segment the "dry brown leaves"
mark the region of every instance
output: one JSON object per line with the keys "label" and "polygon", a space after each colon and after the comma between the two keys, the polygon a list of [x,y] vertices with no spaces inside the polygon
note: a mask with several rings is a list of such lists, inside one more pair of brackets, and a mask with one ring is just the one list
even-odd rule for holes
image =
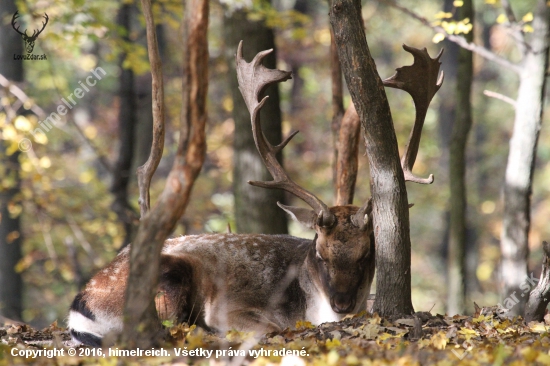
{"label": "dry brown leaves", "polygon": [[[546,322],[525,324],[521,318],[507,319],[495,307],[478,309],[473,316],[452,316],[434,315],[424,312],[408,317],[391,320],[381,318],[377,315],[361,314],[347,317],[340,322],[326,323],[316,327],[307,322],[297,322],[295,329],[286,329],[282,332],[268,334],[260,339],[255,338],[253,333],[230,331],[222,338],[185,325],[174,326],[168,332],[173,337],[163,347],[170,355],[166,357],[120,357],[56,358],[39,360],[41,364],[135,364],[196,364],[309,365],[500,365],[504,364],[523,365],[550,365],[550,316],[546,315]],[[10,351],[14,346],[20,349],[39,349],[45,347],[68,347],[68,335],[54,323],[48,328],[38,331],[23,324],[0,328],[0,366],[24,362],[11,356]],[[205,350],[203,356],[189,355],[191,350]],[[205,356],[207,350],[211,352],[210,357]]]}

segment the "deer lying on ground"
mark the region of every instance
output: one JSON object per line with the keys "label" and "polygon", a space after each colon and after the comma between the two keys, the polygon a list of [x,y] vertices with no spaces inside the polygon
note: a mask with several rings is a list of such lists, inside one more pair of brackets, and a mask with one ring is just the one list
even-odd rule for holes
{"label": "deer lying on ground", "polygon": [[[254,186],[283,189],[306,202],[312,209],[293,207],[277,204],[294,219],[317,233],[312,241],[285,235],[236,234],[214,234],[192,235],[166,240],[162,251],[160,278],[156,303],[159,318],[194,323],[208,330],[222,332],[233,329],[265,333],[291,327],[299,320],[306,320],[316,324],[339,320],[347,314],[366,310],[366,304],[375,270],[375,251],[370,199],[361,207],[349,205],[329,207],[314,195],[292,181],[275,157],[297,132],[292,134],[278,146],[270,145],[261,130],[259,113],[267,98],[260,99],[264,90],[271,84],[291,79],[291,72],[268,69],[261,64],[262,60],[271,50],[260,52],[249,64],[242,59],[242,41],[236,55],[238,85],[251,115],[252,129],[257,148],[274,181],[268,182],[249,182]],[[82,292],[77,295],[72,304],[69,316],[69,328],[74,341],[100,347],[102,338],[108,333],[122,331],[124,298],[129,267],[129,248],[125,248],[108,266],[93,277]]]}

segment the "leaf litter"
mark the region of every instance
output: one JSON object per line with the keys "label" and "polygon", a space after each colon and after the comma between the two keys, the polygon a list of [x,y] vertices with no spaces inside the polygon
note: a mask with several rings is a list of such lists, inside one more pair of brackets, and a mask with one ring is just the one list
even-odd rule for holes
{"label": "leaf litter", "polygon": [[[175,356],[173,351],[169,357],[73,357],[68,356],[30,360],[11,356],[11,349],[15,347],[19,349],[67,348],[72,346],[68,332],[54,323],[45,329],[37,330],[25,324],[14,324],[0,328],[0,366],[16,364],[65,365],[90,365],[94,364],[111,365],[205,365],[246,364],[259,366],[276,365],[414,365],[550,365],[550,315],[545,316],[545,322],[525,324],[521,317],[507,318],[496,307],[477,308],[473,316],[458,315],[450,316],[420,312],[398,319],[388,319],[365,313],[345,317],[342,321],[327,323],[315,326],[306,321],[298,321],[295,328],[267,334],[257,340],[251,332],[230,331],[223,337],[212,334],[194,326],[179,324],[167,329],[167,339],[163,347],[170,351],[175,348],[189,350],[204,349],[213,351],[211,358],[192,356]],[[213,357],[216,352],[223,356]],[[301,350],[303,356],[297,356]]]}

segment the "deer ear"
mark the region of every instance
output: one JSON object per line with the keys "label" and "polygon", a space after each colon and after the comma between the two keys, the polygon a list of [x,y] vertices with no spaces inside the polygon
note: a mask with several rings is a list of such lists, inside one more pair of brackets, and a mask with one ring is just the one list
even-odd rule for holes
{"label": "deer ear", "polygon": [[317,218],[316,212],[310,209],[288,206],[284,205],[279,202],[276,204],[291,216],[293,220],[298,222],[304,226],[311,229],[315,229]]}

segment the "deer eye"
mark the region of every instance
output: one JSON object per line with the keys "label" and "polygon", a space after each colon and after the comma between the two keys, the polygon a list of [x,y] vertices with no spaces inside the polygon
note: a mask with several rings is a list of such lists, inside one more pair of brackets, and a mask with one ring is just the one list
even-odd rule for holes
{"label": "deer eye", "polygon": [[322,258],[318,251],[316,251],[316,259],[320,261],[323,261],[324,263],[325,259],[323,257]]}

